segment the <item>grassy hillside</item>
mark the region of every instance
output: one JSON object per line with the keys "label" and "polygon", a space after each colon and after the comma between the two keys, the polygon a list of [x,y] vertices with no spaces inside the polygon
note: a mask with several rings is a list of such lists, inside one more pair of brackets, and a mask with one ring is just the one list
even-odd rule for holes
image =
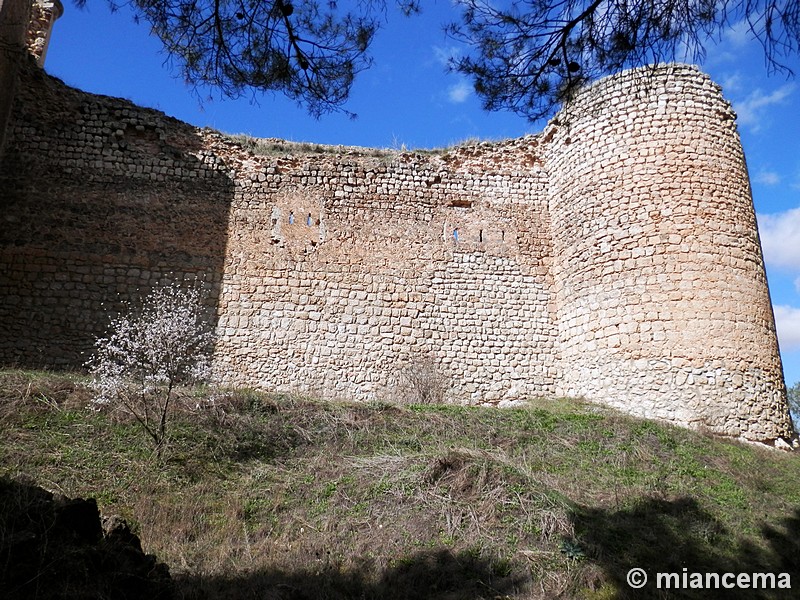
{"label": "grassy hillside", "polygon": [[[299,397],[273,396],[245,390],[228,394],[214,410],[197,408],[203,390],[188,390],[172,418],[172,442],[159,460],[134,422],[122,415],[87,411],[88,393],[77,376],[7,371],[0,374],[0,477],[31,479],[45,488],[71,496],[96,497],[103,513],[121,515],[132,523],[145,548],[170,565],[180,598],[436,599],[479,598],[770,598],[795,597],[800,586],[800,456],[724,441],[574,401],[534,401],[524,408],[502,409],[453,406],[325,403]],[[691,590],[670,596],[650,585],[632,592],[624,579],[632,566],[655,572],[790,572],[795,594],[744,589],[741,594]]]}

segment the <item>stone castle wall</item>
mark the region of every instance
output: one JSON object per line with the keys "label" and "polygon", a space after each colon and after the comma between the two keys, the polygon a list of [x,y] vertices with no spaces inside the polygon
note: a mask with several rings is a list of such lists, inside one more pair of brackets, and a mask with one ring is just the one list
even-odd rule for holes
{"label": "stone castle wall", "polygon": [[81,366],[92,347],[92,338],[107,326],[107,314],[120,307],[120,300],[174,280],[198,278],[209,286],[212,304],[221,280],[226,244],[228,210],[233,186],[229,173],[203,145],[203,139],[194,128],[123,101],[86,94],[69,88],[31,66],[24,70],[5,153],[0,164],[0,202],[3,225],[0,231],[0,354],[5,364],[66,367]]}
{"label": "stone castle wall", "polygon": [[662,68],[640,81],[633,72],[599,82],[537,136],[425,154],[322,148],[316,151],[283,144],[277,155],[257,155],[222,135],[194,128],[128,102],[75,91],[35,69],[24,69],[0,172],[4,224],[0,240],[0,360],[4,364],[79,366],[119,302],[170,281],[199,282],[208,291],[208,310],[220,336],[214,357],[230,383],[351,398],[387,398],[397,395],[400,373],[421,360],[436,364],[452,380],[454,400],[479,403],[550,394],[582,395],[638,414],[767,442],[792,435],[745,165],[730,108],[706,76],[687,66]]}
{"label": "stone castle wall", "polygon": [[25,49],[27,36],[27,25],[30,21],[31,15],[31,5],[30,0],[0,0],[0,153],[4,147],[6,131],[16,90],[16,83],[19,64],[28,55]]}
{"label": "stone castle wall", "polygon": [[[375,398],[387,395],[405,366],[426,359],[438,364],[454,383],[457,396],[475,402],[553,392],[558,373],[555,358],[556,332],[551,298],[549,221],[544,200],[544,174],[537,162],[537,141],[523,140],[498,147],[477,148],[442,156],[401,155],[394,157],[297,157],[275,160],[250,160],[237,180],[230,211],[226,265],[221,297],[219,357],[235,382],[281,389],[295,389],[328,396]],[[520,152],[522,163],[506,157]]]}

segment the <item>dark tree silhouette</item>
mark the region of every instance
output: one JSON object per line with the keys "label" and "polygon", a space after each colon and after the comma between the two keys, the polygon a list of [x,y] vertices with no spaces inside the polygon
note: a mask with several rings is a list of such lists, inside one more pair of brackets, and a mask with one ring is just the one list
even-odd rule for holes
{"label": "dark tree silhouette", "polygon": [[[445,26],[452,37],[464,43],[469,51],[452,61],[451,68],[470,77],[487,110],[509,109],[534,120],[549,114],[584,83],[626,67],[676,60],[702,61],[707,43],[730,27],[744,26],[763,46],[768,69],[789,72],[785,60],[800,48],[800,0],[459,0],[460,20]],[[356,74],[370,66],[369,46],[386,15],[388,0],[106,0],[114,9],[127,4],[138,18],[148,21],[189,84],[216,86],[224,96],[236,97],[250,90],[280,92],[307,108],[313,116],[343,109]],[[421,0],[395,0],[406,15],[420,12]],[[88,0],[73,0],[82,7]]]}
{"label": "dark tree silhouette", "polygon": [[463,21],[449,26],[450,34],[470,46],[471,53],[453,61],[453,69],[471,76],[487,110],[508,109],[534,120],[547,115],[586,82],[628,67],[682,60],[701,62],[705,56],[707,43],[732,26],[746,27],[751,35],[762,43],[769,70],[790,72],[783,61],[798,50],[800,43],[800,4],[795,0],[517,0],[496,2],[485,0],[463,0]]}
{"label": "dark tree silhouette", "polygon": [[[356,74],[368,67],[372,61],[367,51],[379,25],[378,12],[372,2],[358,3],[350,10],[340,10],[335,0],[320,3],[312,0],[106,0],[113,10],[126,6],[133,10],[136,20],[146,21],[163,43],[169,59],[175,62],[187,83],[194,86],[212,85],[225,97],[237,97],[250,91],[279,92],[296,101],[316,117],[324,113],[343,109]],[[413,1],[400,0],[401,6],[407,14],[416,10]],[[74,0],[79,7],[85,6],[88,0]]]}

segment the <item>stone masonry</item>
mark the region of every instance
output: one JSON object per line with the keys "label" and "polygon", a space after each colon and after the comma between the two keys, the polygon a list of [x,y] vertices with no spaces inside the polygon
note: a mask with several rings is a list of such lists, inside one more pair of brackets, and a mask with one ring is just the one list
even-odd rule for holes
{"label": "stone masonry", "polygon": [[209,317],[218,331],[215,364],[230,384],[365,400],[397,397],[400,373],[422,360],[436,365],[453,383],[452,399],[469,403],[497,403],[537,395],[582,396],[635,414],[770,444],[793,435],[745,162],[732,111],[716,85],[694,67],[676,65],[625,72],[592,85],[535,136],[418,154],[261,141],[272,153],[254,153],[252,144],[191,126],[126,101],[73,90],[27,61],[22,67],[0,167],[0,364],[79,368],[121,302],[171,282],[205,287]]}

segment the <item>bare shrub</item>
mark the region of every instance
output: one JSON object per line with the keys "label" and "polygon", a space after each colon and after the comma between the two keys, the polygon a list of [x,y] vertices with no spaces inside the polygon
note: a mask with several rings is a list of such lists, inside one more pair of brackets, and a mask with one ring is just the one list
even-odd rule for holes
{"label": "bare shrub", "polygon": [[431,356],[416,357],[401,369],[398,376],[400,393],[405,401],[420,404],[441,404],[445,402],[452,388],[452,381],[450,376]]}
{"label": "bare shrub", "polygon": [[127,313],[112,319],[107,337],[96,339],[94,356],[86,363],[93,378],[91,386],[95,394],[92,403],[93,408],[120,407],[131,414],[151,438],[159,455],[167,439],[167,421],[177,386],[205,381],[210,378],[210,358],[213,336],[210,325],[202,319],[201,298],[199,290],[167,286],[153,291],[142,303],[140,307],[127,306]]}

